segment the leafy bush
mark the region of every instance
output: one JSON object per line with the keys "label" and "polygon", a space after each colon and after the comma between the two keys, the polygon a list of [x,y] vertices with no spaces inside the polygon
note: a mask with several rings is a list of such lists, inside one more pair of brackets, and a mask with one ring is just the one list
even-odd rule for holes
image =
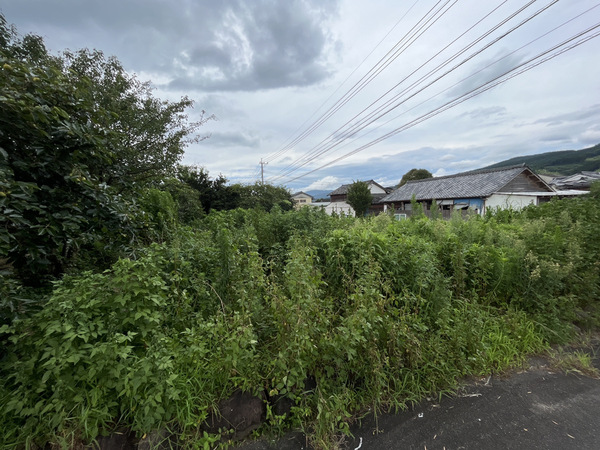
{"label": "leafy bush", "polygon": [[166,425],[191,442],[203,435],[202,423],[213,413],[218,402],[239,389],[264,394],[267,399],[289,398],[292,410],[278,417],[269,408],[269,427],[293,426],[305,430],[315,446],[326,448],[342,433],[347,433],[352,415],[367,409],[401,408],[426,396],[452,389],[462,376],[505,370],[552,342],[569,338],[573,319],[584,313],[596,321],[600,247],[594,237],[599,223],[598,198],[591,197],[542,205],[508,217],[491,215],[486,218],[396,221],[385,215],[362,220],[332,217],[309,209],[291,212],[251,210],[213,211],[191,228],[176,227],[174,203],[162,192],[148,204],[157,206],[154,217],[168,224],[169,240],[139,252],[136,260],[122,259],[105,272],[73,274],[56,284],[43,310],[1,328],[6,346],[0,368],[1,421],[3,445],[89,440],[119,424],[142,433]]}
{"label": "leafy bush", "polygon": [[0,253],[2,264],[9,262],[9,273],[0,274],[0,282],[8,284],[16,279],[23,287],[46,288],[65,273],[85,267],[103,270],[122,256],[131,256],[135,246],[153,233],[142,227],[137,228],[137,193],[151,182],[160,183],[166,175],[173,173],[189,142],[203,139],[196,131],[209,117],[192,124],[184,112],[193,102],[186,98],[173,102],[154,98],[150,85],[127,73],[116,58],[106,58],[101,52],[84,50],[55,56],[46,51],[42,38],[30,34],[21,38],[0,13],[0,166]]}

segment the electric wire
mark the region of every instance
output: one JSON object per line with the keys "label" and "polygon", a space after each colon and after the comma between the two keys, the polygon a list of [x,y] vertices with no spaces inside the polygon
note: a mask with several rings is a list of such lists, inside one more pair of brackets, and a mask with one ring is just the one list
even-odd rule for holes
{"label": "electric wire", "polygon": [[[366,74],[345,97],[339,100],[335,107],[326,114],[319,125],[323,123],[343,107],[361,91],[393,62],[445,14],[447,13],[450,8],[456,4],[458,0],[454,0],[448,8],[449,0],[434,11],[431,17],[424,16],[403,38],[394,48],[396,48],[391,57],[388,58],[371,73]],[[298,161],[296,160],[289,165],[288,168],[293,167]],[[402,40],[407,40],[403,44]],[[314,132],[314,129],[309,132]],[[432,11],[435,7],[427,13]]]}
{"label": "electric wire", "polygon": [[365,134],[370,134],[380,127],[389,123],[400,117],[421,106],[438,96],[448,91],[449,91],[473,77],[515,54],[534,43],[572,22],[596,8],[600,7],[600,4],[597,4],[587,10],[568,20],[555,27],[543,34],[521,46],[488,64],[464,78],[456,82],[450,86],[426,99],[397,115],[366,133]]}
{"label": "electric wire", "polygon": [[[403,101],[398,103],[384,111],[384,109],[419,83],[435,73],[461,55],[522,12],[537,0],[532,0],[527,4],[511,14],[482,35],[416,81],[354,124],[347,130],[339,134],[342,129],[399,86],[411,76],[420,70],[434,58],[465,34],[464,32],[456,38],[449,44],[377,99],[318,144],[315,148],[296,160],[294,165],[290,165],[279,175],[275,179],[283,178],[298,170],[342,143],[346,139],[355,135],[371,124],[400,106],[411,98],[424,90],[502,39],[547,9],[559,0],[554,0],[531,15],[519,24],[495,39],[434,80],[418,90]],[[470,30],[487,17],[498,8],[495,8],[471,27]]]}
{"label": "electric wire", "polygon": [[[409,36],[406,42],[395,51],[391,57],[387,59],[372,73],[365,75],[362,80],[357,83],[356,88],[348,92],[346,96],[338,101],[334,108],[329,111],[321,119],[319,126],[340,110],[368,85],[372,81],[388,67],[421,36],[447,12],[450,8],[456,4],[458,0],[455,0],[446,10],[442,11],[448,4],[448,1],[435,11],[433,16],[426,19],[422,24],[417,27],[416,26],[404,37]],[[288,165],[288,167],[283,169],[284,171],[292,167],[297,164],[299,160],[296,160]],[[310,134],[314,132],[317,128],[313,128],[308,134],[302,138],[302,140]],[[300,160],[311,156],[309,154],[300,158]],[[441,12],[441,15],[437,15]]]}
{"label": "electric wire", "polygon": [[[353,155],[402,132],[464,102],[489,90],[562,54],[575,48],[599,36],[600,36],[600,30],[590,35],[584,36],[592,31],[600,28],[600,22],[589,28],[519,64],[492,79],[428,112],[377,138],[329,162],[289,180],[285,183],[290,183],[317,171],[341,161]],[[573,43],[577,38],[582,38]]]}
{"label": "electric wire", "polygon": [[[406,50],[414,41],[414,37],[417,33],[426,31],[431,26],[430,22],[437,16],[446,14],[449,9],[456,4],[459,0],[446,0],[442,5],[438,7],[443,0],[439,0],[381,59],[332,106],[323,114],[309,127],[288,145],[286,150],[292,147],[303,140],[312,133],[334,114],[338,111],[361,91],[370,83],[386,68]],[[444,10],[451,1],[453,3],[445,10]],[[413,39],[408,45],[404,43]],[[429,23],[429,26],[424,29]]]}
{"label": "electric wire", "polygon": [[280,150],[264,158],[264,162],[270,162],[277,159],[291,149],[290,143],[295,134],[303,128],[329,101],[348,81],[368,59],[394,30],[406,17],[419,2],[421,0],[415,0],[411,6],[391,28],[368,54],[364,58],[360,63],[340,84],[329,96],[292,134],[289,138],[284,141],[285,143]]}
{"label": "electric wire", "polygon": [[[402,80],[361,111],[324,139],[315,147],[286,168],[282,171],[283,173],[276,178],[287,176],[290,172],[284,172],[302,161],[307,161],[296,168],[302,167],[312,161],[313,158],[320,156],[323,152],[318,150],[322,150],[324,145],[341,141],[355,133],[350,134],[351,130],[338,134],[346,126],[381,100],[414,74],[424,67],[436,57],[488,17],[506,2],[506,0],[500,4],[453,40]],[[479,38],[453,57],[441,64],[419,80],[411,85],[411,87],[448,63],[449,60],[464,52],[491,33],[511,18],[509,17]],[[512,15],[513,16],[528,6],[537,0],[534,0]],[[383,105],[378,108],[382,108],[392,102],[392,98]],[[353,129],[360,125],[365,119],[361,119],[361,122],[353,125]],[[408,89],[405,89],[394,97],[395,99]]]}

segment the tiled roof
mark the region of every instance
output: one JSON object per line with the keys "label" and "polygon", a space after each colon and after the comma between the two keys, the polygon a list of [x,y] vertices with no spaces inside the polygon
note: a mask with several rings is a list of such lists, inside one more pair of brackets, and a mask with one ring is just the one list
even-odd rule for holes
{"label": "tiled roof", "polygon": [[311,197],[309,198],[314,198],[313,196],[302,191],[292,194],[292,197],[295,197],[301,195],[305,195]]}
{"label": "tiled roof", "polygon": [[[328,196],[336,195],[340,195],[347,194],[350,187],[353,183],[349,183],[351,184],[345,184],[341,186],[335,190],[329,193]],[[372,180],[367,180],[363,182],[367,183],[370,187],[370,185],[374,184],[385,190],[385,188],[378,184],[378,183],[371,179]]]}
{"label": "tiled roof", "polygon": [[410,201],[414,195],[417,200],[473,198],[487,197],[505,186],[522,172],[531,170],[524,166],[468,172],[442,177],[437,177],[414,181],[410,181],[382,199],[380,203],[387,203],[405,201]]}
{"label": "tiled roof", "polygon": [[328,196],[337,195],[347,194],[350,184],[344,184],[328,194]]}
{"label": "tiled roof", "polygon": [[594,181],[600,180],[600,172],[594,172],[584,171],[573,175],[560,177],[555,178],[549,183],[559,189],[566,189],[589,188]]}
{"label": "tiled roof", "polygon": [[380,200],[384,198],[384,197],[388,195],[389,194],[385,194],[381,193],[383,194],[372,194],[373,203],[379,203]]}

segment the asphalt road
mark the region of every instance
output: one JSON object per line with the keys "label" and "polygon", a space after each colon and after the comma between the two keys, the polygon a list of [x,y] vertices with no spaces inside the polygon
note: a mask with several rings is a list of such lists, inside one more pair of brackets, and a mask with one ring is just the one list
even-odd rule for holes
{"label": "asphalt road", "polygon": [[[379,415],[376,422],[372,416],[362,420],[352,431],[354,438],[348,438],[341,448],[355,450],[418,449],[422,450],[491,449],[579,449],[600,449],[600,380],[577,373],[564,374],[551,369],[547,360],[542,358],[533,358],[527,370],[500,377],[490,377],[466,382],[454,397],[424,401],[412,409],[395,414]],[[269,450],[276,449],[289,450],[308,449],[305,438],[300,433],[291,433],[276,442],[262,441],[248,442],[240,446],[240,450]],[[594,365],[600,367],[597,357]]]}

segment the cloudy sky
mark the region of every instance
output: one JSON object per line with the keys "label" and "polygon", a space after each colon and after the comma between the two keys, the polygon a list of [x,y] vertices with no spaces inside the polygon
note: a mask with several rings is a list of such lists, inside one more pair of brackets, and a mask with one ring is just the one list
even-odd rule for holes
{"label": "cloudy sky", "polygon": [[186,94],[196,102],[191,118],[204,110],[218,118],[203,127],[211,138],[189,147],[183,162],[205,166],[213,176],[221,173],[234,182],[254,182],[260,175],[260,161],[264,161],[264,180],[296,190],[330,189],[357,179],[374,179],[384,185],[394,185],[411,167],[425,168],[439,176],[478,168],[515,156],[567,149],[579,149],[600,143],[600,38],[595,37],[600,21],[600,4],[591,0],[438,0],[251,0],[2,0],[0,10],[22,35],[31,32],[42,36],[52,53],[67,49],[94,48],[117,57],[128,71],[154,84],[158,98],[177,99]]}

